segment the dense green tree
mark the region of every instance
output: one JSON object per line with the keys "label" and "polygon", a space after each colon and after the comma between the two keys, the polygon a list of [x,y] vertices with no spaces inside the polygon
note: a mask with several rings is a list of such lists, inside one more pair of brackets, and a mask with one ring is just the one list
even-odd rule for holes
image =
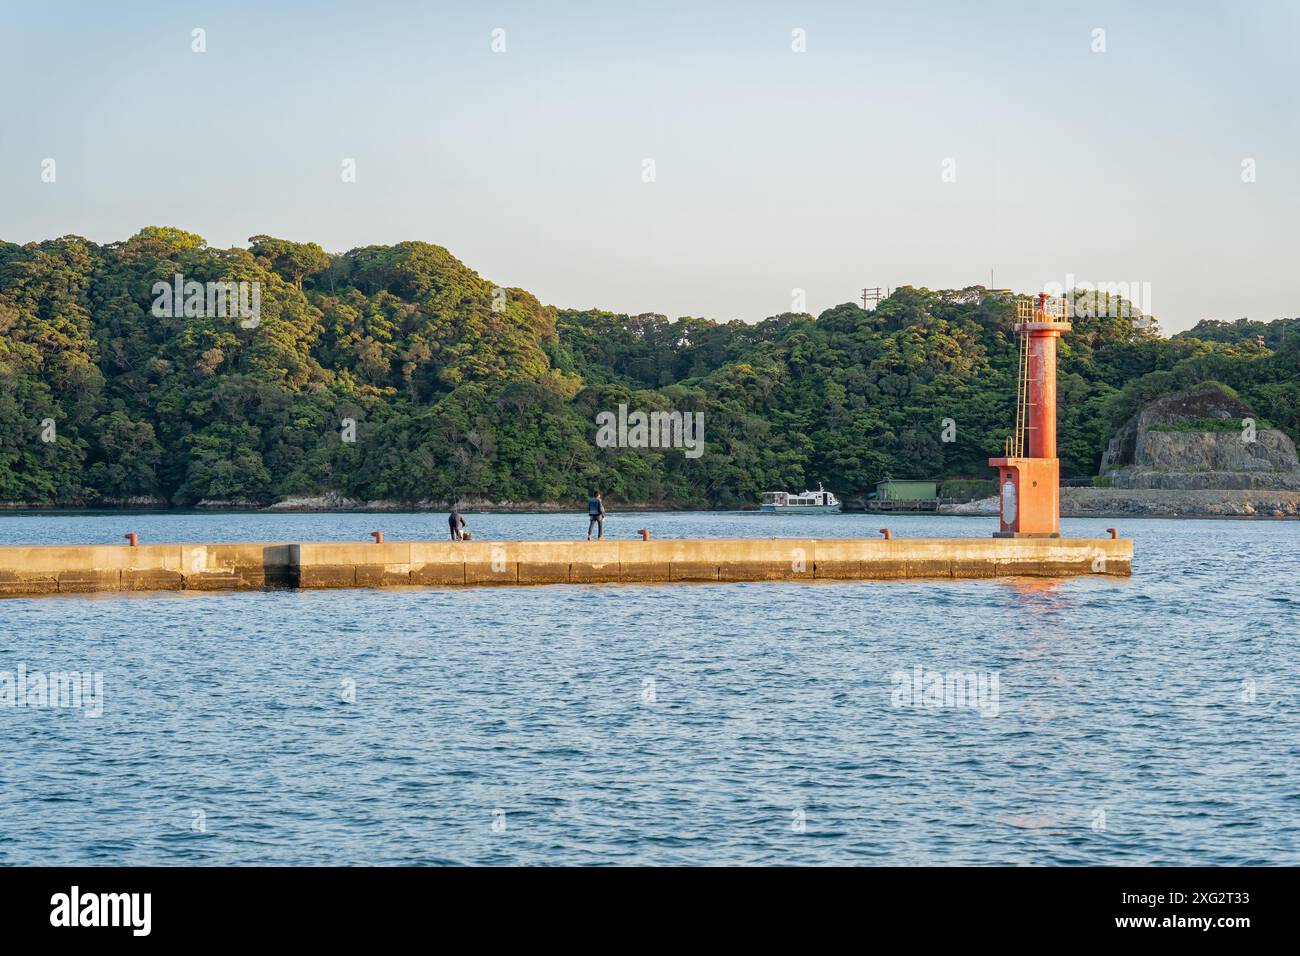
{"label": "dense green tree", "polygon": [[[753,323],[549,308],[524,290],[498,286],[466,267],[442,247],[420,242],[364,247],[333,257],[317,245],[255,235],[249,249],[212,249],[202,237],[173,228],[149,226],[126,241],[100,246],[75,236],[25,245],[0,242],[0,500],[45,503],[159,498],[183,505],[206,500],[266,503],[283,497],[338,492],[360,499],[534,501],[576,500],[598,482],[615,501],[727,507],[751,504],[762,491],[822,483],[842,494],[858,493],[884,477],[985,478],[1011,427],[1017,366],[1013,298],[976,287],[956,291],[901,287],[870,312],[848,302],[815,316],[788,313]],[[1209,380],[1223,382],[1294,438],[1300,428],[1300,321],[1206,323],[1166,340],[1131,304],[1102,293],[1077,293],[1074,330],[1060,341],[1061,455],[1066,476],[1093,475],[1108,435],[1147,400]],[[703,413],[707,451],[697,458],[680,449],[596,447],[596,416],[622,406],[646,412]],[[257,319],[156,308],[155,285],[179,277],[200,283],[257,283]]]}

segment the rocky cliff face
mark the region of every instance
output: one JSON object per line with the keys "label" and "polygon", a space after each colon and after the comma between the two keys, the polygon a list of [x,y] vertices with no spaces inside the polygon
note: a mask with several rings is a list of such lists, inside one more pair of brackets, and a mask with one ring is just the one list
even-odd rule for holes
{"label": "rocky cliff face", "polygon": [[1284,433],[1275,429],[1247,427],[1246,421],[1256,417],[1248,405],[1212,386],[1205,386],[1194,390],[1171,394],[1149,404],[1120,429],[1110,441],[1102,460],[1101,471],[1115,487],[1133,489],[1249,489],[1300,490],[1300,466],[1293,441]]}
{"label": "rocky cliff face", "polygon": [[1244,431],[1222,432],[1188,431],[1148,431],[1138,444],[1135,466],[1163,470],[1242,472],[1288,472],[1300,469],[1295,446],[1289,437],[1275,429],[1262,429],[1255,433],[1252,441]]}

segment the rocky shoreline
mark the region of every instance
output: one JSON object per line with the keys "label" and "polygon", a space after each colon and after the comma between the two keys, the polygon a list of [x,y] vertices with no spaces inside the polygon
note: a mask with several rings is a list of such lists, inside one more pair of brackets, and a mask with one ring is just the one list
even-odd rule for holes
{"label": "rocky shoreline", "polygon": [[[335,513],[348,512],[373,513],[448,512],[448,501],[427,499],[418,501],[382,500],[365,501],[335,494],[328,495],[293,497],[268,505],[246,500],[202,500],[191,505],[178,505],[161,498],[102,499],[72,499],[50,502],[0,501],[0,511],[115,511],[184,511],[287,513]],[[541,501],[494,501],[483,499],[461,499],[457,506],[462,513],[555,513],[559,514],[586,513],[586,499],[567,502]],[[624,503],[616,502],[618,512],[706,511],[711,509],[694,504],[678,502]]]}
{"label": "rocky shoreline", "polygon": [[[1300,518],[1300,492],[1257,489],[1155,489],[1061,488],[1061,516],[1066,517],[1256,518]],[[996,496],[969,503],[943,506],[939,513],[954,515],[997,515],[999,502]]]}
{"label": "rocky shoreline", "polygon": [[[368,512],[380,513],[403,512],[445,512],[449,510],[448,501],[427,499],[416,501],[378,500],[364,501],[336,495],[288,498],[265,507],[254,506],[251,510],[271,512]],[[464,513],[586,513],[586,499],[567,502],[543,501],[496,501],[474,498],[459,499],[458,510]],[[699,506],[670,502],[648,503],[619,503],[616,509],[621,512],[691,510],[710,510]],[[206,509],[232,509],[240,507],[232,503],[204,501],[195,507]]]}
{"label": "rocky shoreline", "polygon": [[[1300,519],[1300,492],[1259,489],[1156,489],[1062,488],[1061,493],[1062,517],[1138,517]],[[364,513],[447,512],[447,501],[358,500],[337,495],[291,497],[267,506],[255,502],[206,500],[189,507],[178,507],[163,499],[141,498],[106,500],[72,500],[52,503],[0,502],[0,511],[116,510],[125,511],[187,511],[287,513],[359,512]],[[586,502],[492,501],[484,499],[465,499],[458,506],[463,513],[584,513]],[[714,510],[695,504],[680,502],[629,503],[610,501],[611,509],[622,513]],[[966,503],[941,506],[937,514],[961,516],[995,516],[998,512],[997,496]]]}

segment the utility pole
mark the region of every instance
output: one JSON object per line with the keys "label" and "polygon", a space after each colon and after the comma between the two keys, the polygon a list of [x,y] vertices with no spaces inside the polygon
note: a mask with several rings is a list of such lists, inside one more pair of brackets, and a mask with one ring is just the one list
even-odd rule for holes
{"label": "utility pole", "polygon": [[863,309],[866,310],[869,303],[877,303],[887,296],[882,287],[872,287],[870,288],[863,288],[862,295]]}

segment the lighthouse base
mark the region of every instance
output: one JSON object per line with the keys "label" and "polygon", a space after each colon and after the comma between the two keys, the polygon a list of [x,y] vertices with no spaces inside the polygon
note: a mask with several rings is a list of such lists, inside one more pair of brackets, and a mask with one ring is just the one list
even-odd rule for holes
{"label": "lighthouse base", "polygon": [[998,469],[1000,527],[996,536],[1015,537],[1059,537],[1059,461],[1055,458],[1001,457],[990,459],[989,464]]}

